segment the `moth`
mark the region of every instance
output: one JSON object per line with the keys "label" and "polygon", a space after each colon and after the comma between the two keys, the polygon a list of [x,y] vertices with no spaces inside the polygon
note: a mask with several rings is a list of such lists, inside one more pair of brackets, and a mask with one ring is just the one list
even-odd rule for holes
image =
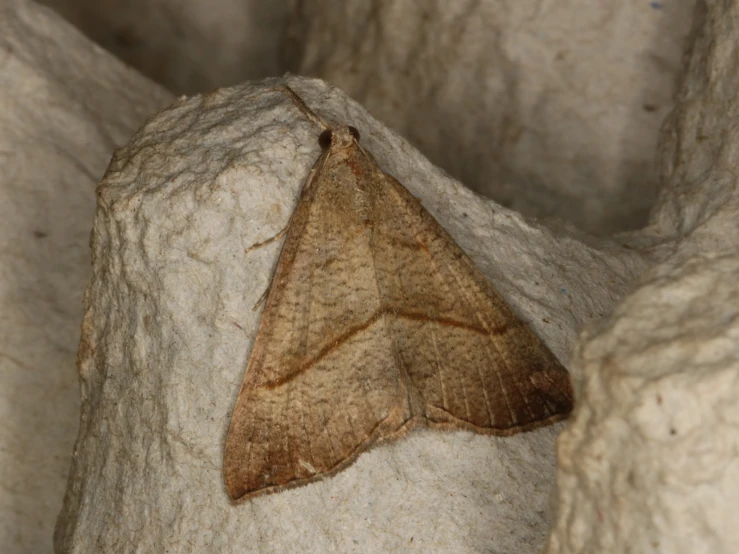
{"label": "moth", "polygon": [[385,173],[361,143],[357,129],[346,125],[329,125],[311,111],[291,88],[280,89],[307,118],[323,129],[318,139],[322,150],[303,187],[299,202],[291,217],[227,435],[224,462],[225,484],[234,501],[309,483],[344,469],[373,444],[400,437],[412,428],[460,429],[491,435],[510,435],[561,420],[572,410],[572,390],[568,372],[542,342],[514,313],[451,237],[397,179]]}

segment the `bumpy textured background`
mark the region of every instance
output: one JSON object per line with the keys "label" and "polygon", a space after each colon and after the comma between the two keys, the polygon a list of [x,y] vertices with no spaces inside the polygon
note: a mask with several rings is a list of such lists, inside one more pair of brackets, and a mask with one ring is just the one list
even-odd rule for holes
{"label": "bumpy textured background", "polygon": [[[2,73],[0,127],[3,324],[0,455],[5,493],[0,502],[0,551],[51,552],[53,525],[68,491],[55,539],[58,552],[135,551],[199,552],[372,551],[548,552],[734,552],[739,541],[730,505],[739,494],[737,384],[737,183],[735,146],[737,8],[728,2],[683,1],[598,3],[444,2],[269,2],[199,2],[50,3],[90,39],[56,13],[26,0],[0,1]],[[378,119],[319,81],[294,80],[308,102],[330,118],[353,121],[382,165],[416,194],[573,373],[578,404],[553,453],[559,426],[503,440],[459,434],[421,434],[364,455],[350,471],[318,484],[234,508],[226,500],[219,474],[223,439],[259,315],[250,310],[269,281],[278,246],[245,257],[244,249],[281,229],[317,150],[314,130],[256,83],[187,99],[149,121],[119,155],[102,188],[95,223],[92,272],[88,239],[96,203],[94,191],[115,149],[175,97],[289,71],[318,76],[340,86]],[[82,293],[91,280],[86,326],[100,351],[82,353],[82,421],[75,356],[82,317]],[[501,203],[483,200],[430,164],[424,156],[469,187]],[[67,485],[78,423],[80,434]]]}

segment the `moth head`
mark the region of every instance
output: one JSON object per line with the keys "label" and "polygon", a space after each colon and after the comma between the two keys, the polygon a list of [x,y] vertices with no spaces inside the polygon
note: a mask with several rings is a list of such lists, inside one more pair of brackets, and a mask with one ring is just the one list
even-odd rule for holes
{"label": "moth head", "polygon": [[319,135],[318,142],[322,149],[326,149],[333,145],[336,146],[348,146],[350,143],[359,141],[360,137],[359,131],[353,126],[344,126],[325,130]]}

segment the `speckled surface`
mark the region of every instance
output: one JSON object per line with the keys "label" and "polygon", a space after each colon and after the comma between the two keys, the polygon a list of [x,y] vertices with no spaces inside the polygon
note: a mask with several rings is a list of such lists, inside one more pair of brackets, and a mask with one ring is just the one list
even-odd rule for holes
{"label": "speckled surface", "polygon": [[[143,551],[199,552],[207,546],[226,552],[342,551],[537,552],[548,542],[549,552],[734,552],[738,541],[732,518],[737,478],[736,240],[736,158],[734,145],[736,9],[730,4],[699,4],[676,106],[659,137],[659,196],[647,228],[609,240],[590,238],[566,223],[536,223],[468,192],[355,104],[315,80],[292,83],[323,116],[355,124],[384,169],[398,178],[447,229],[510,303],[572,370],[579,404],[557,447],[559,470],[554,467],[555,438],[562,425],[505,439],[423,432],[364,454],[351,469],[326,481],[235,507],[227,501],[221,470],[223,440],[259,315],[251,310],[269,282],[279,243],[246,253],[248,247],[275,234],[285,225],[317,149],[314,129],[280,98],[254,84],[187,99],[155,118],[119,153],[96,213],[92,296],[96,309],[85,322],[100,349],[82,365],[83,419],[65,508],[58,523],[58,552]],[[113,59],[51,13],[30,2],[8,0],[0,6],[4,71],[0,123],[4,257],[2,374],[0,456],[5,492],[0,508],[0,551],[49,553],[53,523],[61,505],[79,413],[79,390],[74,361],[82,315],[81,296],[91,277],[88,240],[95,205],[94,188],[115,148],[124,144],[146,118],[172,101],[170,95]],[[632,187],[658,140],[654,133],[670,102],[679,44],[693,2],[633,2],[600,14],[568,4],[538,14],[520,29],[541,29],[501,46],[506,63],[493,69],[500,81],[467,87],[509,114],[518,114],[500,99],[499,84],[514,86],[505,98],[531,101],[531,79],[552,84],[533,105],[548,109],[510,116],[506,129],[533,128],[524,115],[538,112],[534,135],[554,148],[587,142],[595,157],[567,158],[559,173],[550,156],[526,158],[526,173],[548,171],[555,196],[514,195],[522,210],[534,213],[549,202],[557,213],[598,232],[637,226],[653,199],[654,175]],[[473,137],[491,140],[473,124],[481,118],[474,102],[444,103],[432,80],[410,95],[414,72],[395,89],[367,87],[365,104],[392,126],[421,117],[448,145],[441,152],[453,157]],[[380,53],[347,68],[351,87],[383,65]],[[501,10],[495,19],[505,26],[526,13]],[[331,62],[332,80],[341,81],[343,65]],[[555,65],[533,64],[557,52]],[[554,36],[563,37],[562,49],[549,50]],[[471,158],[465,170],[482,175]],[[555,32],[558,13],[568,23]],[[582,36],[566,25],[582,26]]]}
{"label": "speckled surface", "polygon": [[[234,88],[180,101],[151,120],[115,158],[100,188],[92,242],[94,276],[87,293],[81,366],[83,378],[83,415],[70,490],[56,535],[59,552],[84,552],[96,546],[110,551],[129,541],[141,550],[199,551],[209,545],[222,552],[347,551],[538,552],[548,531],[546,513],[554,466],[554,441],[561,424],[508,438],[477,437],[466,433],[419,433],[361,455],[355,464],[328,480],[234,505],[228,499],[221,470],[224,438],[260,315],[251,309],[269,284],[280,243],[253,250],[248,247],[276,235],[287,222],[307,173],[319,152],[316,128],[267,83]],[[451,180],[344,95],[318,81],[291,80],[291,85],[322,117],[355,125],[382,167],[405,184],[469,254],[511,304],[563,361],[590,307],[604,312],[644,267],[644,257],[605,241],[599,248],[531,224]]]}
{"label": "speckled surface", "polygon": [[95,204],[95,186],[105,170],[113,149],[126,141],[147,115],[170,102],[169,94],[112,58],[49,10],[24,2],[10,0],[0,3],[0,253],[2,272],[0,280],[0,417],[0,472],[3,492],[0,496],[0,552],[19,553],[51,553],[54,523],[62,504],[79,417],[79,386],[75,362],[82,310],[82,294],[91,274],[89,239]]}
{"label": "speckled surface", "polygon": [[737,276],[739,272],[739,189],[736,169],[739,152],[735,121],[739,73],[736,36],[739,32],[739,9],[734,3],[699,3],[676,105],[662,129],[659,157],[663,186],[650,226],[630,238],[660,261],[641,278],[637,289],[622,300],[615,312],[585,333],[572,360],[577,371],[576,393],[580,400],[571,422],[559,440],[559,511],[547,553],[650,552],[731,554],[739,548],[739,531],[732,506],[739,495],[739,291]]}

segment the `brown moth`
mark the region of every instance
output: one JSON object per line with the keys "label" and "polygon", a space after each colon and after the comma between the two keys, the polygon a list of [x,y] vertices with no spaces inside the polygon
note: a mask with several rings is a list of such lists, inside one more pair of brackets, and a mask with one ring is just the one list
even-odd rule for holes
{"label": "brown moth", "polygon": [[382,171],[370,153],[359,144],[359,133],[350,126],[329,126],[316,116],[290,88],[281,89],[306,117],[324,129],[318,140],[324,150],[313,166],[291,218],[226,439],[224,469],[226,486],[232,499],[239,500],[312,482],[347,467],[364,451],[378,442],[399,437],[415,426],[465,430],[494,435],[511,435],[563,419],[572,409],[572,391],[568,372],[528,327],[520,321],[447,232],[397,180]]}

